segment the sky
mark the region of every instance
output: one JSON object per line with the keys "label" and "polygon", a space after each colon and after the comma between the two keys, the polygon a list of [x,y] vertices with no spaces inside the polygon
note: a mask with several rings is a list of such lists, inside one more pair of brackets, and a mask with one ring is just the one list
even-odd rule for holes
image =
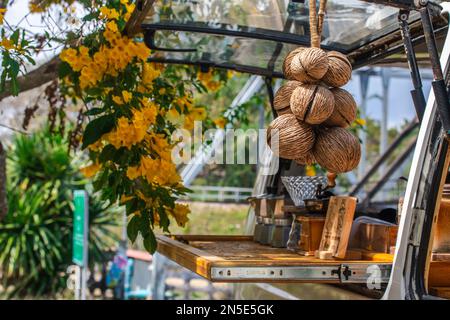
{"label": "sky", "polygon": [[[395,68],[397,72],[404,74],[405,78],[392,78],[390,81],[388,96],[388,126],[389,128],[401,126],[404,122],[404,120],[412,120],[416,115],[410,92],[413,88],[411,80],[409,77],[409,70],[406,68]],[[383,91],[381,78],[375,76],[370,78],[367,95],[369,98],[367,105],[367,116],[372,119],[381,120],[382,114],[382,103],[380,99],[373,96],[381,96]],[[359,76],[354,75],[349,83],[345,87],[354,97],[359,106],[361,102],[361,93]],[[426,100],[428,97],[431,86],[431,81],[428,79],[423,81],[423,88]]]}

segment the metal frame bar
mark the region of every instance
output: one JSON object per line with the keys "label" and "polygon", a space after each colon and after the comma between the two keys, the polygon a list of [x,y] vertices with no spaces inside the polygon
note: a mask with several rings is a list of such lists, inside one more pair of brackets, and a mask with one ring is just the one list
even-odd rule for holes
{"label": "metal frame bar", "polygon": [[[264,40],[287,43],[303,46],[310,46],[310,41],[309,37],[289,33],[266,29],[241,26],[234,26],[227,24],[215,24],[211,26],[205,23],[200,23],[182,24],[166,22],[167,23],[146,23],[142,24],[142,28],[145,32],[146,30],[159,31],[163,30],[170,31],[177,31],[199,33],[228,36]],[[321,47],[327,50],[338,50],[344,53],[349,53],[349,50],[344,48],[328,45],[322,45]]]}
{"label": "metal frame bar", "polygon": [[413,85],[414,89],[410,91],[419,121],[422,120],[426,105],[425,97],[423,92],[421,76],[419,71],[417,59],[416,59],[414,47],[412,43],[408,21],[409,15],[409,11],[405,10],[400,10],[398,17],[399,22],[400,26],[400,30],[404,45],[406,55]]}
{"label": "metal frame bar", "polygon": [[423,1],[425,4],[419,10],[421,18],[424,34],[433,72],[434,78],[432,82],[432,86],[435,96],[437,104],[437,108],[443,127],[447,134],[450,134],[450,105],[449,98],[440,61],[439,54],[434,33],[433,25],[430,16],[429,1]]}
{"label": "metal frame bar", "polygon": [[172,59],[158,58],[149,58],[148,61],[151,62],[171,64],[177,64],[197,66],[205,66],[222,69],[230,70],[257,75],[265,77],[271,76],[274,78],[279,78],[283,79],[285,77],[282,73],[274,71],[275,72],[271,72],[267,69],[236,64],[229,64],[225,63],[221,64],[217,64],[209,61],[197,61]]}
{"label": "metal frame bar", "polygon": [[389,167],[383,175],[379,180],[368,192],[366,196],[362,202],[364,208],[365,207],[369,206],[371,200],[381,189],[387,182],[389,179],[395,172],[403,163],[411,153],[414,149],[417,141],[417,139],[413,139],[408,146],[395,160]]}
{"label": "metal frame bar", "polygon": [[[211,67],[230,70],[257,75],[266,76],[272,75],[272,77],[277,78],[284,79],[284,75],[280,72],[274,71],[272,74],[268,69],[250,66],[226,63],[219,64],[209,61],[202,61],[200,60],[196,61],[180,59],[150,58],[147,61],[152,62],[174,64],[180,64],[198,66],[206,65]],[[372,51],[370,54],[359,58],[355,58],[353,65],[354,70],[369,64],[374,64],[381,61],[384,58],[396,53],[401,52],[404,48],[403,44],[401,43],[384,50],[380,53]],[[424,43],[425,39],[423,35],[419,35],[411,40],[413,45],[418,45]],[[436,29],[435,33],[439,35],[445,33],[449,27],[445,26],[440,28]]]}
{"label": "metal frame bar", "polygon": [[350,196],[355,196],[361,189],[378,170],[380,167],[397,148],[411,132],[419,126],[419,124],[416,120],[406,127],[396,138],[391,144],[385,152],[385,153],[381,155],[375,162],[369,170],[364,176],[353,188],[350,192]]}

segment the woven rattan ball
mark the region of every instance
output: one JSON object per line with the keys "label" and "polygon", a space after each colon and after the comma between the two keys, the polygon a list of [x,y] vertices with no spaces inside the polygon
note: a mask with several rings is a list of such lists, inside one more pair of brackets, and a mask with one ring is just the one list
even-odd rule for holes
{"label": "woven rattan ball", "polygon": [[351,77],[352,73],[352,66],[350,62],[345,55],[336,51],[332,51],[327,53],[329,61],[329,65],[328,70],[324,76],[322,80],[328,85],[332,87],[339,87],[343,86],[348,83]]}
{"label": "woven rattan ball", "polygon": [[299,47],[290,52],[286,57],[283,63],[283,73],[288,80],[293,80],[291,69],[291,63],[294,56],[306,48],[300,47]]}
{"label": "woven rattan ball", "polygon": [[274,108],[277,110],[283,109],[289,106],[290,106],[290,100],[293,90],[301,85],[301,83],[297,81],[288,81],[287,83],[280,87],[278,91],[276,93],[274,99]]}
{"label": "woven rattan ball", "polygon": [[347,91],[343,89],[337,88],[332,88],[331,91],[334,97],[335,104],[334,106],[334,110],[330,117],[324,122],[324,125],[332,127],[336,126],[344,128],[349,127],[353,121],[355,121],[357,114],[357,105],[352,95]]}
{"label": "woven rattan ball", "polygon": [[312,151],[314,157],[319,165],[330,172],[338,174],[353,170],[359,163],[361,155],[361,147],[358,139],[350,132],[343,128],[337,127],[331,128],[321,128],[319,132],[317,133],[316,142]]}
{"label": "woven rattan ball", "polygon": [[302,165],[311,165],[317,162],[316,161],[313,156],[312,152],[307,152],[309,153],[306,153],[301,157],[297,159],[294,160],[297,164]]}
{"label": "woven rattan ball", "polygon": [[[267,142],[276,156],[288,159],[296,159],[300,158],[311,150],[314,144],[315,138],[315,134],[311,126],[298,121],[294,115],[290,114],[284,114],[274,119],[270,125],[267,132]],[[278,142],[274,137],[274,135],[278,135]]]}
{"label": "woven rattan ball", "polygon": [[324,76],[327,72],[329,67],[329,59],[325,51],[321,49],[317,48],[306,48],[298,53],[292,58],[290,71],[292,78],[303,83],[308,84],[315,84],[319,82]]}
{"label": "woven rattan ball", "polygon": [[292,111],[290,107],[291,106],[287,106],[287,107],[280,109],[276,110],[277,115],[280,116],[284,114],[292,114]]}
{"label": "woven rattan ball", "polygon": [[328,88],[318,85],[303,84],[295,89],[292,93],[290,103],[293,114],[300,120],[312,125],[316,124],[320,124],[330,117],[333,112],[335,103],[333,95]]}

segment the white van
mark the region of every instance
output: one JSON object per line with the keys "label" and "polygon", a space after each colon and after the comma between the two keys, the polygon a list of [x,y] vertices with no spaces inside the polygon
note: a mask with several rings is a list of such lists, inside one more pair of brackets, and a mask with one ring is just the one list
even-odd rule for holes
{"label": "white van", "polygon": [[[158,252],[188,269],[214,282],[235,282],[234,291],[236,299],[422,299],[450,297],[450,190],[449,162],[450,109],[448,90],[450,39],[448,35],[448,17],[449,3],[439,1],[393,0],[385,1],[329,0],[322,35],[322,49],[339,51],[347,55],[355,71],[366,66],[401,66],[410,69],[413,86],[411,105],[417,113],[419,131],[416,144],[410,147],[413,156],[399,221],[395,251],[388,253],[367,252],[359,259],[321,260],[313,257],[301,256],[286,249],[260,245],[253,241],[254,216],[250,210],[248,235],[228,237],[222,236],[158,236]],[[272,79],[283,78],[281,67],[284,57],[297,46],[309,46],[308,4],[300,0],[255,0],[199,1],[173,1],[168,4],[170,14],[163,15],[157,14],[161,8],[155,5],[142,24],[147,45],[162,54],[152,60],[157,62],[196,65],[206,68],[223,68],[253,74],[264,78],[269,91],[269,98],[273,101]],[[278,179],[258,176],[255,196],[264,193],[279,197],[282,188]],[[429,68],[433,73],[432,89],[428,99],[424,98],[419,67]],[[358,191],[383,162],[382,156],[353,189],[352,193],[358,197]],[[302,170],[287,162],[277,176]],[[177,47],[164,47],[164,39],[174,35],[178,38]],[[357,208],[360,216],[370,211],[370,201],[361,201],[368,206]],[[267,189],[268,181],[278,181],[275,186],[273,195]],[[389,177],[393,168],[388,166],[381,179]],[[386,151],[392,153],[400,143],[394,145]],[[372,196],[380,189],[379,185],[370,191]],[[195,46],[202,38],[207,45]],[[377,205],[377,211],[384,208],[382,203]]]}

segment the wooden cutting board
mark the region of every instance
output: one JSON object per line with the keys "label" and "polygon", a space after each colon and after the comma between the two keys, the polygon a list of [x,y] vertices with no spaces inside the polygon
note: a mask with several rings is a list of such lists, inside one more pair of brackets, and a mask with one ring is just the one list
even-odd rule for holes
{"label": "wooden cutting board", "polygon": [[320,245],[316,253],[316,257],[321,258],[319,259],[345,258],[351,229],[354,215],[356,208],[357,198],[346,196],[332,196],[330,199]]}

